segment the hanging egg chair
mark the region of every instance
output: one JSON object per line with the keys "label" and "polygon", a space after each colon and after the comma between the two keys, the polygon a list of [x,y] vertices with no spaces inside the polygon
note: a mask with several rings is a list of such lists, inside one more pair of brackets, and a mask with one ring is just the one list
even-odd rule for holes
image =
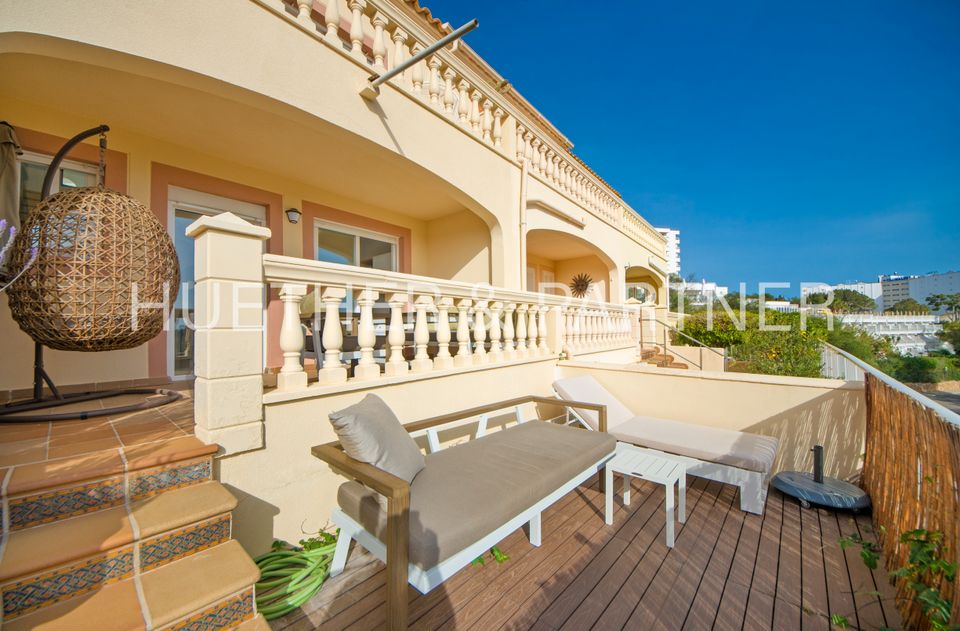
{"label": "hanging egg chair", "polygon": [[31,210],[15,240],[11,259],[14,269],[24,269],[36,250],[35,260],[9,289],[12,316],[22,330],[44,346],[59,350],[93,352],[134,348],[153,338],[161,331],[167,311],[156,306],[171,303],[179,284],[179,267],[171,239],[150,210],[132,198],[100,187],[67,189],[44,200]]}
{"label": "hanging egg chair", "polygon": [[[106,125],[84,132],[68,142],[53,161],[44,182],[44,198],[29,213],[14,241],[10,261],[12,268],[22,272],[7,290],[13,320],[36,342],[36,353],[33,400],[0,409],[0,422],[14,420],[48,420],[96,416],[161,405],[180,396],[167,390],[130,389],[62,396],[42,367],[42,347],[68,351],[94,352],[130,349],[157,336],[177,295],[180,282],[179,264],[171,238],[150,210],[135,199],[103,187]],[[81,139],[100,133],[100,164],[98,186],[66,189],[48,197],[52,178],[66,152]],[[84,413],[13,417],[13,413],[121,394],[162,395],[144,403]],[[55,396],[51,399],[41,397],[44,380]]]}

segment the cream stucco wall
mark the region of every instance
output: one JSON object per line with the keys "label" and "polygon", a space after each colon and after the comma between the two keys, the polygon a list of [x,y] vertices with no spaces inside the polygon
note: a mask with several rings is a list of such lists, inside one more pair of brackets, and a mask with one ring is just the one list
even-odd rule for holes
{"label": "cream stucco wall", "polygon": [[489,227],[478,217],[466,209],[426,223],[426,249],[429,253],[428,264],[420,273],[424,275],[467,282],[493,283]]}

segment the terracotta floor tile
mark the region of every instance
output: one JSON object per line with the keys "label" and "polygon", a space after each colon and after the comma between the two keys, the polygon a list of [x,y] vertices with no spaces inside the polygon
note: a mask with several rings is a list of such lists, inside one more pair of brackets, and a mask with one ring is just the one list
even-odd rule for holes
{"label": "terracotta floor tile", "polygon": [[131,470],[161,465],[180,460],[214,454],[217,450],[217,445],[206,445],[191,435],[166,441],[127,447],[124,450],[128,465]]}
{"label": "terracotta floor tile", "polygon": [[111,437],[88,441],[79,441],[64,443],[53,445],[49,448],[49,456],[51,459],[84,454],[97,451],[118,448],[120,444],[116,437]]}
{"label": "terracotta floor tile", "polygon": [[8,484],[8,494],[13,495],[51,487],[59,486],[81,481],[109,477],[123,472],[123,465],[118,450],[103,450],[89,454],[19,466],[14,471]]}
{"label": "terracotta floor tile", "polygon": [[61,434],[51,437],[50,442],[51,447],[68,445],[83,442],[89,442],[102,440],[116,438],[116,435],[112,429],[108,428],[92,428],[88,431],[66,434]]}
{"label": "terracotta floor tile", "polygon": [[167,429],[175,426],[172,422],[163,417],[156,418],[145,418],[114,421],[113,426],[121,436],[127,433],[138,433],[160,429]]}
{"label": "terracotta floor tile", "polygon": [[106,430],[111,431],[109,420],[99,418],[80,421],[58,421],[52,423],[51,432],[51,438],[62,436],[77,434],[85,434],[91,432]]}
{"label": "terracotta floor tile", "polygon": [[27,440],[0,443],[0,466],[5,466],[14,465],[46,459],[47,443],[45,436],[44,438],[34,438]]}
{"label": "terracotta floor tile", "polygon": [[184,436],[187,434],[175,426],[168,429],[156,430],[148,432],[124,434],[120,437],[124,445],[131,446],[160,441],[166,441]]}
{"label": "terracotta floor tile", "polygon": [[0,425],[0,442],[10,442],[30,439],[33,438],[42,438],[46,436],[50,430],[50,426],[48,422],[27,422],[23,423],[13,423]]}

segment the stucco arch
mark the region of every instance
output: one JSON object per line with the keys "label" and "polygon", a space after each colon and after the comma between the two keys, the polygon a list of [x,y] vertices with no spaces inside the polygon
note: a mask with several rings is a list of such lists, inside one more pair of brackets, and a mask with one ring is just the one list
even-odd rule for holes
{"label": "stucco arch", "polygon": [[666,280],[657,271],[641,266],[631,266],[625,270],[625,298],[637,298],[648,304],[663,305],[667,304],[668,298],[666,290]]}
{"label": "stucco arch", "polygon": [[[616,263],[609,255],[588,240],[564,231],[539,228],[526,231],[526,262],[528,277],[528,290],[535,290],[539,289],[548,293],[567,293],[567,286],[575,275],[582,273],[589,274],[596,284],[597,293],[592,297],[605,301],[617,301],[619,283]],[[538,286],[530,286],[530,275],[532,271]],[[552,283],[543,279],[546,271],[552,279]]]}

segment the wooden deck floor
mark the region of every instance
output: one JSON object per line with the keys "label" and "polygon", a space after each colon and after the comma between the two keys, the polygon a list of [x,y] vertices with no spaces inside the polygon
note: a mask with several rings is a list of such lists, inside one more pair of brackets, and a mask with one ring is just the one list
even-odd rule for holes
{"label": "wooden deck floor", "polygon": [[[511,534],[499,547],[511,557],[507,563],[468,567],[426,596],[409,588],[411,629],[731,629],[830,629],[831,614],[845,615],[854,629],[900,628],[901,621],[892,603],[893,592],[882,569],[872,572],[863,565],[856,550],[842,551],[837,543],[842,534],[859,533],[866,539],[873,539],[869,516],[855,518],[817,510],[802,510],[796,502],[771,490],[764,517],[741,513],[734,488],[691,477],[686,525],[679,525],[675,549],[668,550],[664,543],[663,488],[635,480],[631,507],[618,506],[613,527],[603,525],[602,498],[595,481],[572,492],[544,514],[542,547],[532,548],[521,530]],[[373,630],[384,626],[384,566],[356,546],[344,574],[329,581],[307,605],[272,624],[273,629]],[[885,600],[882,606],[871,592],[878,591]]]}

